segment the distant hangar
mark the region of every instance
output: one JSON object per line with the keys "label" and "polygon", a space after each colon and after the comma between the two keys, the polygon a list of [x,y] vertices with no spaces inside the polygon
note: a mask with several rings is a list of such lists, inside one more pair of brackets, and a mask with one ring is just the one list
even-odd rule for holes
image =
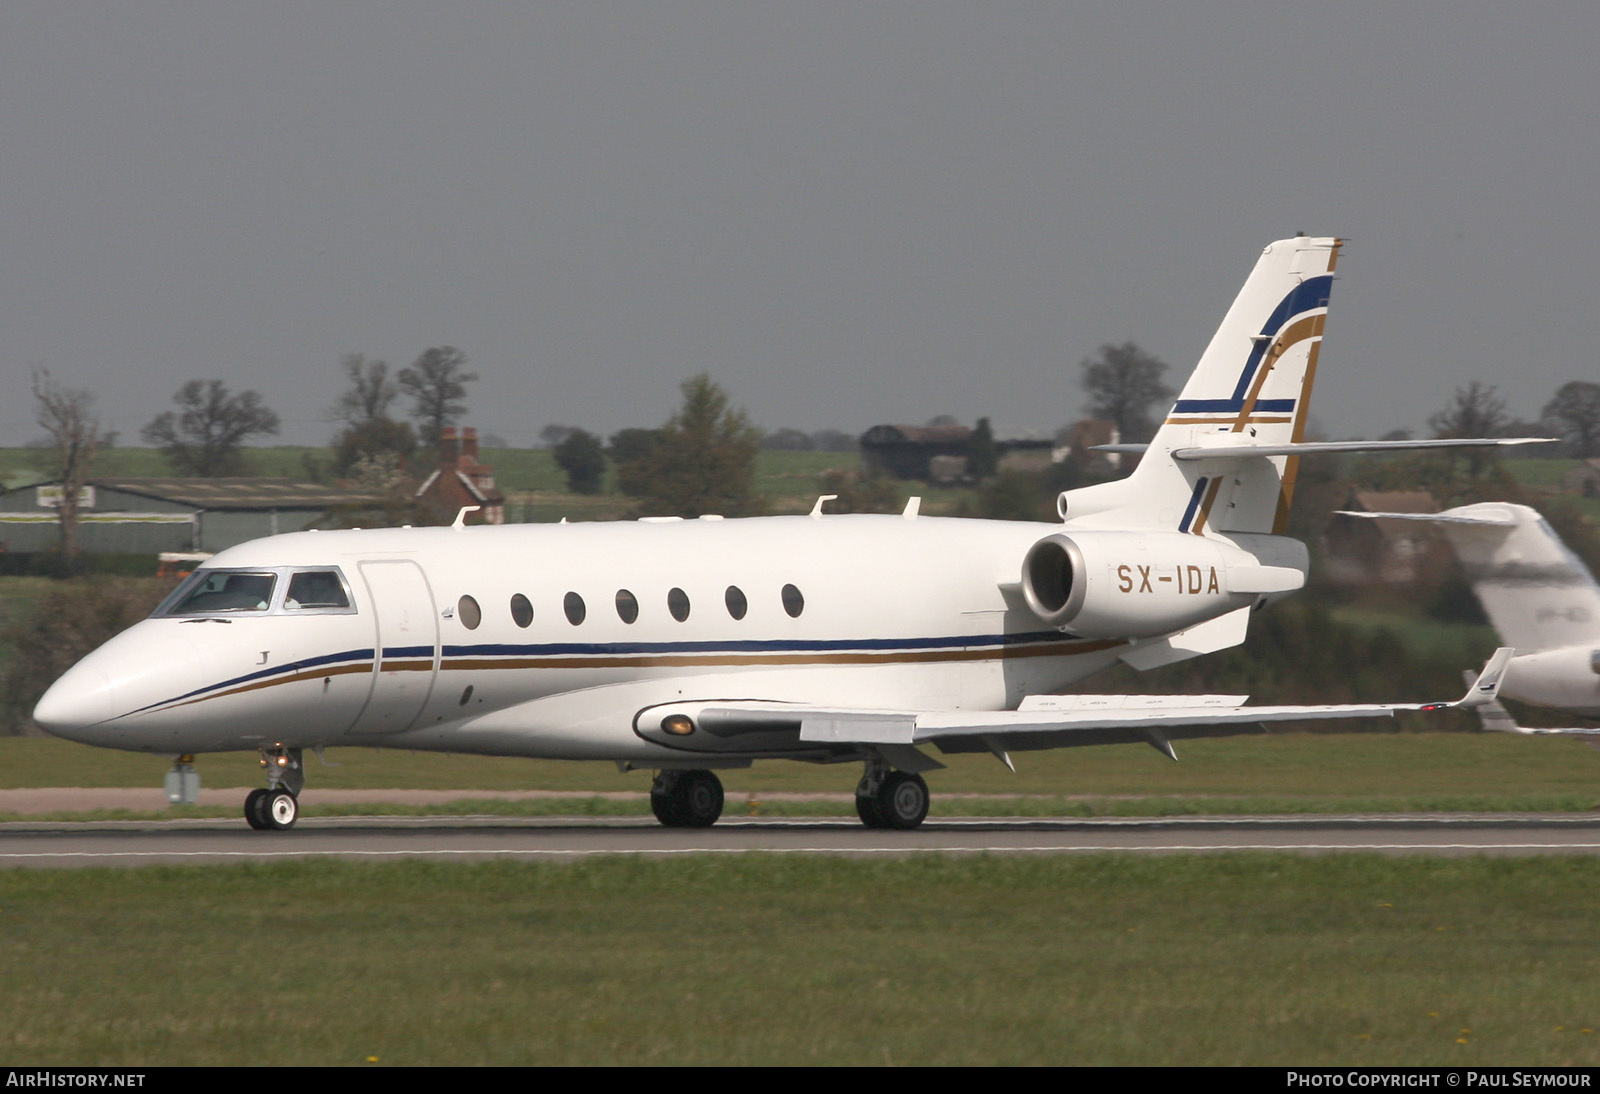
{"label": "distant hangar", "polygon": [[[214,552],[260,537],[338,523],[341,514],[352,516],[380,508],[383,499],[370,494],[279,478],[147,478],[95,479],[85,486],[79,502],[78,549],[89,554],[156,554],[162,552]],[[45,552],[58,548],[57,510],[61,499],[60,482],[47,482],[14,489],[0,497],[0,549],[12,554]]]}

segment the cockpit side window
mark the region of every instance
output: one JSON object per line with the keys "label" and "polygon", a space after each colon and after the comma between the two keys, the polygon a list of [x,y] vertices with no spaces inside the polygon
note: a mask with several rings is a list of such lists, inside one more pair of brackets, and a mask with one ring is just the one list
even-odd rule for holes
{"label": "cockpit side window", "polygon": [[333,570],[310,570],[294,573],[290,578],[284,608],[291,611],[338,609],[349,609],[350,602],[338,572]]}
{"label": "cockpit side window", "polygon": [[257,570],[199,569],[183,581],[153,613],[153,617],[183,617],[222,614],[259,613],[265,615],[356,614],[349,586],[338,566],[303,567],[268,567]]}
{"label": "cockpit side window", "polygon": [[185,595],[173,598],[160,614],[168,615],[192,615],[216,613],[265,612],[270,608],[277,575],[271,572],[197,571],[193,577],[198,580],[177,591]]}

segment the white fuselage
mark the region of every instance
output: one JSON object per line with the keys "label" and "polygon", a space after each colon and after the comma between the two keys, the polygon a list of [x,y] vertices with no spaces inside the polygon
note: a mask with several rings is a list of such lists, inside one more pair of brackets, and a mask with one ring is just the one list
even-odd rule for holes
{"label": "white fuselage", "polygon": [[[751,699],[883,708],[1005,710],[1028,694],[1057,690],[1115,661],[1125,641],[1075,639],[1045,625],[1005,592],[1032,543],[1061,525],[884,516],[825,516],[716,520],[306,532],[255,540],[215,556],[206,568],[287,572],[294,567],[338,567],[352,600],[350,611],[308,615],[286,610],[282,581],[268,610],[148,618],[70,669],[41,702],[35,717],[53,733],[101,745],[171,754],[274,746],[366,745],[650,764],[677,755],[635,734],[632,720],[641,708],[677,700]],[[572,593],[583,600],[581,621],[568,619]]]}

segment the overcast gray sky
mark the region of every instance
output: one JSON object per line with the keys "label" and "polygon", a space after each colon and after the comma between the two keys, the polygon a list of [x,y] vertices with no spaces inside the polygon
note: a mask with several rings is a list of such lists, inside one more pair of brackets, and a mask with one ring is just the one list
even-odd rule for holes
{"label": "overcast gray sky", "polygon": [[664,420],[685,377],[706,369],[761,426],[861,430],[876,422],[989,415],[1007,429],[1051,430],[1080,413],[1079,361],[1103,342],[1134,340],[1186,373],[1265,242],[1301,231],[1347,236],[1312,416],[1335,436],[1414,428],[1471,379],[1498,385],[1516,413],[1532,418],[1565,380],[1600,380],[1594,257],[1600,232],[1600,3],[1580,2],[1121,3],[403,3],[326,0],[257,4],[5,0],[0,6],[0,445],[33,438],[30,370],[93,390],[127,441],[192,377],[257,389],[285,420],[283,442],[323,442],[342,353],[361,352],[403,366],[432,344],[460,346],[482,378],[470,391],[470,423],[524,445],[552,420],[604,432]]}

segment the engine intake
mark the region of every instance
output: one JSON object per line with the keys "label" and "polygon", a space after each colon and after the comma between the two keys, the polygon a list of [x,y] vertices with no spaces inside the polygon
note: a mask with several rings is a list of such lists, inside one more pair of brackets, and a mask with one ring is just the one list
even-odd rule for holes
{"label": "engine intake", "polygon": [[1304,572],[1304,548],[1295,541],[1256,535],[1248,545],[1173,532],[1073,531],[1050,534],[1032,545],[1023,560],[1020,587],[1028,608],[1047,625],[1087,638],[1142,638],[1171,633],[1255,603],[1258,597],[1280,594],[1301,586]]}
{"label": "engine intake", "polygon": [[1053,626],[1064,626],[1080,612],[1087,594],[1086,567],[1082,552],[1074,541],[1057,533],[1035,543],[1026,556],[1023,565],[1022,591],[1029,608],[1043,621]]}

